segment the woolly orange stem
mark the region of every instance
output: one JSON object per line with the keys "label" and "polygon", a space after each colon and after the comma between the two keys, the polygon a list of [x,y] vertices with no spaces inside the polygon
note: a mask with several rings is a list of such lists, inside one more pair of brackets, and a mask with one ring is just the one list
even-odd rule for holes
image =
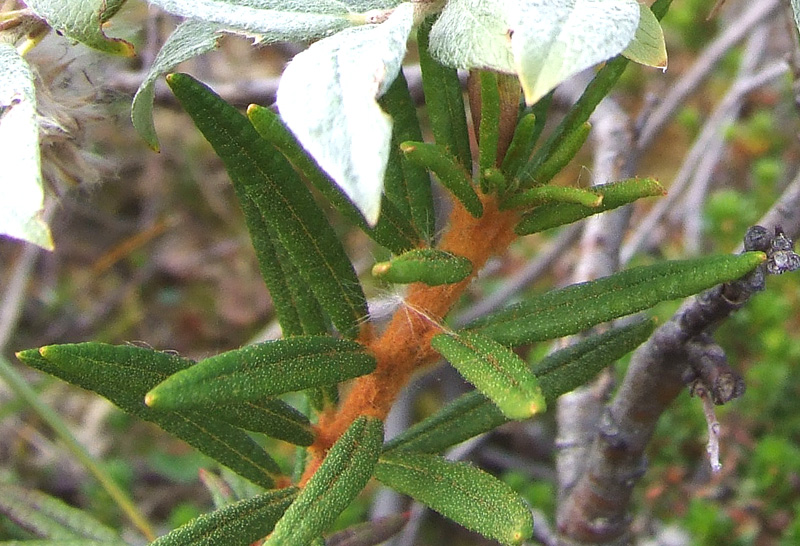
{"label": "woolly orange stem", "polygon": [[376,339],[362,339],[378,363],[372,374],[356,379],[347,397],[335,413],[322,415],[318,424],[316,442],[310,447],[315,459],[310,463],[303,481],[311,476],[329,448],[356,418],[363,415],[385,418],[398,394],[407,383],[414,372],[438,359],[439,355],[430,346],[430,339],[441,330],[438,324],[462,294],[473,278],[491,256],[504,252],[514,238],[513,227],[518,218],[513,211],[500,211],[494,198],[490,196],[483,196],[484,213],[481,218],[474,218],[457,203],[450,217],[449,227],[438,248],[468,258],[473,264],[473,273],[460,283],[437,286],[429,286],[419,283],[411,285],[406,300],[407,305],[397,311],[383,334]]}

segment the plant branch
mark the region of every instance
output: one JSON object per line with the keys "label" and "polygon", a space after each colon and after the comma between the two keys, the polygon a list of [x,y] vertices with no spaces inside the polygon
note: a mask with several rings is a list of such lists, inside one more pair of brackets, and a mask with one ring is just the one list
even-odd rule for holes
{"label": "plant branch", "polygon": [[[593,544],[626,544],[630,542],[628,506],[635,483],[644,471],[644,450],[649,442],[660,416],[684,387],[687,378],[697,377],[691,365],[693,348],[689,342],[700,340],[733,312],[742,307],[755,292],[763,288],[763,272],[760,268],[743,280],[720,285],[689,300],[634,353],[628,372],[616,396],[603,415],[593,447],[586,464],[586,470],[559,509],[558,526],[562,545]],[[800,205],[796,179],[775,206],[784,210],[797,209]],[[748,248],[765,247],[780,236],[776,233],[775,239],[752,244]],[[798,231],[786,232],[792,238],[798,235]],[[767,224],[773,211],[762,219]],[[738,390],[734,381],[733,393]]]}
{"label": "plant branch", "polygon": [[[559,498],[567,494],[582,474],[587,454],[591,446],[602,409],[614,382],[609,373],[603,373],[596,380],[585,386],[562,396],[558,399],[556,416],[558,427],[557,450],[557,467]],[[583,282],[612,274],[619,269],[619,248],[630,217],[630,207],[624,207],[609,213],[591,217],[585,224],[581,241],[581,257],[573,276],[572,282]],[[595,144],[593,166],[593,186],[621,178],[621,170],[625,164],[623,160],[630,149],[632,138],[630,119],[612,99],[607,97],[599,104],[592,117],[593,126],[592,137]]]}
{"label": "plant branch", "polygon": [[[493,197],[483,196],[484,215],[475,219],[459,204],[455,202],[448,228],[439,248],[469,259],[473,265],[473,274],[459,283],[436,286],[429,286],[418,283],[411,285],[404,304],[394,315],[383,334],[374,339],[362,339],[378,362],[373,374],[357,378],[337,413],[321,415],[317,430],[317,439],[311,449],[318,463],[332,444],[358,416],[367,415],[385,418],[394,401],[413,373],[437,360],[439,356],[430,346],[430,339],[442,330],[441,321],[491,255],[503,253],[515,236],[513,228],[518,218],[514,211],[500,211]],[[306,476],[313,474],[317,464],[310,464]]]}

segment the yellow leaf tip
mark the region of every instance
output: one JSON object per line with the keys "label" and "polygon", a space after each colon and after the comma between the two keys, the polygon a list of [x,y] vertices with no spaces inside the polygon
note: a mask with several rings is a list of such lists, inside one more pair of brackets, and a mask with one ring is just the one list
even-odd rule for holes
{"label": "yellow leaf tip", "polygon": [[374,265],[372,269],[372,275],[378,277],[386,273],[391,267],[391,262],[379,262]]}

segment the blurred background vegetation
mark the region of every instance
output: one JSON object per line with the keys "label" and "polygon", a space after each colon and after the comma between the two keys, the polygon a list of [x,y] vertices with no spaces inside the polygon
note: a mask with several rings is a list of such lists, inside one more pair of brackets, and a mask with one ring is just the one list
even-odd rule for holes
{"label": "blurred background vegetation", "polygon": [[[15,351],[50,344],[91,340],[148,345],[196,359],[277,335],[278,330],[239,209],[222,165],[190,121],[163,92],[155,114],[161,142],[161,153],[150,151],[134,131],[128,117],[130,99],[143,70],[176,22],[138,1],[130,0],[111,32],[134,42],[141,56],[129,61],[106,58],[54,36],[31,54],[58,105],[70,109],[78,129],[74,141],[47,143],[48,181],[58,198],[53,207],[54,253],[39,251],[10,240],[0,240],[0,319],[0,337],[3,356],[11,360]],[[649,451],[650,467],[637,493],[635,527],[642,544],[665,544],[790,546],[800,543],[800,318],[800,284],[795,277],[771,278],[767,289],[719,330],[717,338],[747,382],[746,396],[720,409],[723,471],[712,477],[705,454],[706,425],[699,401],[685,393],[662,419]],[[102,463],[162,533],[212,508],[211,498],[197,477],[201,467],[218,471],[192,449],[151,425],[126,416],[102,399],[20,367],[41,398],[68,420],[75,435]],[[731,252],[794,175],[800,160],[798,107],[789,77],[748,94],[736,119],[727,126],[722,157],[713,170],[703,213],[701,253]],[[48,492],[88,511],[115,528],[129,525],[101,487],[72,459],[46,426],[0,382],[0,481]],[[736,18],[747,3],[730,0],[710,19],[711,3],[703,0],[676,0],[663,23],[671,60],[666,73],[631,64],[614,98],[635,118],[675,84],[721,31]],[[550,412],[534,421],[508,424],[462,454],[506,480],[551,522],[555,509],[554,423]],[[268,104],[283,65],[300,47],[292,44],[254,49],[248,40],[225,37],[219,50],[181,67],[243,106],[250,102]],[[643,162],[638,174],[657,177],[668,189],[693,141],[734,80],[746,47],[743,43],[729,50],[698,91],[682,106]],[[504,257],[493,262],[462,304],[462,309],[499,287],[558,234],[548,233],[523,239]],[[406,399],[412,420],[428,414],[465,387],[454,372],[436,370],[414,382]],[[679,216],[667,213],[633,263],[688,256]],[[482,544],[486,541],[429,513],[419,520],[412,544]],[[770,23],[766,59],[799,54],[788,5]],[[357,268],[363,275],[383,251],[333,217]],[[563,282],[576,260],[577,249],[561,253],[529,290],[540,291]],[[588,185],[591,160],[589,145],[556,183]],[[341,516],[341,527],[358,521],[375,509],[376,486]],[[0,515],[0,541],[31,537]],[[366,279],[373,298],[391,297],[386,288]],[[655,309],[663,322],[678,308],[675,302]],[[287,469],[294,449],[281,443],[269,451],[284,454]],[[633,225],[656,201],[638,204]],[[533,361],[549,347],[537,345],[528,356]],[[556,94],[554,118],[567,106]],[[34,265],[25,272],[26,253]]]}

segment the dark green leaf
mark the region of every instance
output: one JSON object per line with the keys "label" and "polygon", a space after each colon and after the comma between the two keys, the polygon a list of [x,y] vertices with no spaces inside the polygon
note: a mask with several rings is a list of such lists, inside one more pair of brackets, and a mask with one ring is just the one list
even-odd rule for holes
{"label": "dark green leaf", "polygon": [[482,171],[496,167],[499,138],[500,112],[500,91],[498,87],[498,73],[489,71],[479,71],[480,85],[481,115],[479,129],[479,166]]}
{"label": "dark green leaf", "polygon": [[[656,180],[647,178],[643,179],[634,178],[608,184],[595,186],[587,191],[603,196],[602,202],[597,206],[588,206],[570,203],[552,203],[539,206],[524,216],[515,228],[515,232],[519,235],[526,235],[574,222],[583,218],[622,206],[633,202],[640,198],[652,196],[661,196],[665,194],[663,187]],[[508,206],[524,205],[528,194],[523,193],[509,200]]]}
{"label": "dark green leaf", "polygon": [[529,174],[530,180],[523,180],[519,185],[523,187],[547,184],[573,159],[585,142],[589,135],[592,126],[587,122],[582,123],[584,124],[579,125],[571,132],[565,135],[564,137],[545,160],[540,164],[536,170]]}
{"label": "dark green leaf", "polygon": [[336,327],[348,337],[357,335],[360,320],[367,315],[366,300],[353,268],[341,244],[308,190],[301,182],[298,175],[281,153],[260,137],[248,119],[204,85],[185,74],[173,74],[166,78],[176,97],[223,161],[232,180],[256,205],[264,220],[276,234],[288,252],[300,275],[308,284]]}
{"label": "dark green leaf", "polygon": [[386,262],[377,263],[372,270],[372,274],[377,277],[393,283],[406,283],[421,282],[431,286],[460,282],[472,273],[472,264],[468,259],[440,250],[427,248],[409,251]]}
{"label": "dark green leaf", "polygon": [[505,345],[511,346],[556,338],[576,333],[597,324],[646,309],[662,301],[686,297],[721,283],[739,279],[764,261],[765,256],[757,251],[736,255],[724,255],[679,261],[668,261],[650,266],[634,268],[594,281],[577,284],[536,296],[479,320],[469,326],[475,330]]}
{"label": "dark green leaf", "polygon": [[546,408],[545,400],[536,378],[528,368],[527,364],[511,350],[488,338],[471,332],[437,334],[431,341],[431,346],[451,363],[463,377],[494,402],[508,419],[524,419],[542,411]]}
{"label": "dark green leaf", "polygon": [[401,143],[400,148],[409,161],[431,170],[439,180],[464,206],[467,211],[474,217],[480,217],[483,213],[483,206],[472,184],[469,172],[457,162],[456,158],[449,153],[446,148],[436,144],[409,141]]}
{"label": "dark green leaf", "polygon": [[[613,329],[599,335],[595,335],[549,355],[533,369],[548,404],[553,403],[557,397],[578,387],[593,377],[602,369],[616,361],[647,339],[655,326],[651,319],[627,326]],[[409,450],[435,453],[497,427],[508,421],[496,406],[477,390],[456,399],[434,415],[413,426],[387,443],[385,450]]]}
{"label": "dark green leaf", "polygon": [[422,72],[423,87],[428,115],[436,143],[444,147],[451,154],[456,157],[461,166],[466,169],[472,169],[472,162],[462,87],[455,69],[442,66],[432,58],[428,50],[429,42],[429,35],[433,22],[431,18],[420,24],[418,35],[419,61]]}
{"label": "dark green leaf", "polygon": [[402,212],[406,218],[411,218],[416,228],[425,240],[432,240],[435,229],[435,216],[430,177],[425,169],[408,161],[404,161],[400,153],[399,144],[405,141],[422,141],[422,134],[416,112],[416,107],[410,95],[405,77],[402,71],[383,96],[379,99],[379,103],[385,112],[393,118],[393,128],[391,150],[384,187],[385,194]]}
{"label": "dark green leaf", "polygon": [[333,446],[315,473],[275,527],[265,546],[305,546],[327,529],[363,488],[371,476],[381,449],[383,438],[383,424],[379,419],[368,417],[360,417],[355,421]]}
{"label": "dark green leaf", "polygon": [[517,126],[510,146],[502,165],[503,170],[509,178],[514,178],[531,157],[534,148],[546,124],[548,110],[554,93],[551,91],[531,108],[526,110]]}
{"label": "dark green leaf", "polygon": [[330,385],[374,371],[375,359],[364,351],[364,346],[356,342],[337,339],[327,336],[299,336],[291,338],[265,342],[230,351],[204,360],[192,367],[175,374],[148,392],[145,400],[148,406],[161,410],[195,408],[204,406],[248,402],[257,402],[269,396],[325,385]]}
{"label": "dark green leaf", "polygon": [[520,187],[526,187],[535,183],[533,175],[561,144],[565,138],[572,134],[587,121],[594,110],[601,100],[606,97],[621,76],[628,64],[628,59],[619,56],[607,62],[598,72],[581,96],[547,140],[518,172],[517,177]]}
{"label": "dark green leaf", "polygon": [[[275,255],[279,264],[289,298],[278,301],[270,290],[272,300],[279,318],[282,333],[284,337],[303,334],[316,335],[328,333],[330,328],[330,323],[314,293],[308,284],[299,273],[289,253],[280,240],[277,234],[270,226],[266,225],[270,238],[274,245]],[[281,317],[292,312],[296,313],[298,323],[285,324]],[[240,202],[247,202],[250,208],[255,208],[256,214],[260,217],[258,210],[247,195]]]}
{"label": "dark green leaf", "polygon": [[240,404],[214,406],[214,416],[245,430],[262,433],[268,436],[289,442],[296,445],[307,446],[312,444],[314,438],[311,425],[307,417],[283,401],[275,399],[268,399],[257,402],[248,402]]}
{"label": "dark green leaf", "polygon": [[329,201],[334,208],[353,224],[358,226],[378,243],[397,253],[413,248],[419,240],[419,236],[407,219],[391,202],[384,201],[381,206],[381,212],[378,222],[374,228],[369,226],[362,215],[330,178],[302,148],[294,136],[276,114],[267,108],[251,104],[247,112],[249,119],[262,137],[278,149],[303,176],[307,180]]}
{"label": "dark green leaf", "polygon": [[253,543],[269,534],[278,520],[297,496],[298,488],[292,487],[269,492],[253,498],[243,500],[199,517],[153,542],[151,546],[194,546],[245,545]]}
{"label": "dark green leaf", "polygon": [[254,247],[262,276],[269,290],[278,320],[284,335],[317,334],[327,331],[326,322],[318,302],[307,284],[298,274],[296,268],[276,233],[265,220],[256,204],[250,197],[242,185],[234,185],[235,190],[245,217],[252,243]]}
{"label": "dark green leaf", "polygon": [[382,454],[375,470],[375,477],[389,487],[410,496],[441,514],[465,527],[506,545],[519,544],[530,537],[533,531],[533,521],[530,511],[522,500],[509,486],[483,471],[466,463],[452,462],[430,454],[400,451]]}
{"label": "dark green leaf", "polygon": [[281,473],[279,467],[245,432],[206,413],[192,412],[162,412],[146,407],[143,396],[153,387],[171,375],[190,366],[192,362],[175,355],[132,346],[115,346],[98,343],[83,343],[70,345],[54,345],[20,352],[16,355],[24,363],[105,397],[125,411],[142,419],[153,422],[253,482],[268,488],[274,486],[274,478]]}

